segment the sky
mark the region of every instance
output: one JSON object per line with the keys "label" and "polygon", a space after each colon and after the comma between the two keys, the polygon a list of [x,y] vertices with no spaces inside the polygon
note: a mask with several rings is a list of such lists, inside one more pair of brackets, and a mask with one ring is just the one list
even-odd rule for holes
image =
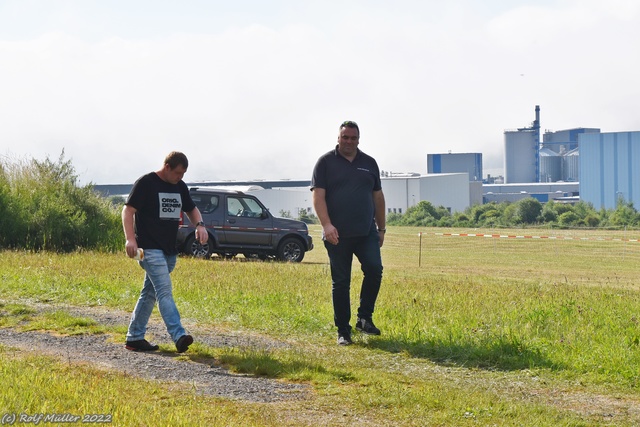
{"label": "sky", "polygon": [[360,150],[375,157],[382,171],[427,173],[427,155],[443,153],[483,153],[484,174],[502,175],[505,131],[531,126],[539,104],[542,131],[587,127],[609,132],[640,130],[640,2],[636,0],[388,0],[233,0],[0,0],[0,163],[61,157],[72,162],[81,184],[129,184],[143,174],[160,169],[168,151],[184,151],[190,161],[186,182],[265,179],[310,179],[317,158],[335,146],[341,121],[355,120],[361,129]]}

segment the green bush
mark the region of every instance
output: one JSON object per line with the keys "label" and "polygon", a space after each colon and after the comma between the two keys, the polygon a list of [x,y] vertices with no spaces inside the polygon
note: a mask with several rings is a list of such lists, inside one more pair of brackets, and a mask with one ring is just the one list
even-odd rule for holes
{"label": "green bush", "polygon": [[536,199],[530,197],[521,200],[517,202],[517,213],[518,221],[525,224],[533,224],[537,222],[539,216],[542,211],[542,204]]}
{"label": "green bush", "polygon": [[43,161],[35,160],[2,164],[0,179],[1,220],[0,225],[0,247],[31,250],[46,250],[66,252],[78,249],[118,250],[122,245],[122,236],[120,214],[116,206],[94,192],[91,185],[81,187],[77,185],[77,177],[70,161],[64,159],[64,150],[57,161],[51,161],[48,157]]}
{"label": "green bush", "polygon": [[567,227],[577,225],[578,221],[580,221],[580,217],[575,213],[570,211],[564,213],[559,216],[558,221],[559,225],[563,227]]}

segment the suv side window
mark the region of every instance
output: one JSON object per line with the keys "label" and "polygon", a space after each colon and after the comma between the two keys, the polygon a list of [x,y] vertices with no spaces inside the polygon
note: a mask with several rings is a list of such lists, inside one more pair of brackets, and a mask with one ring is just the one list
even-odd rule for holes
{"label": "suv side window", "polygon": [[228,213],[231,216],[240,216],[245,217],[260,218],[263,212],[262,208],[256,200],[252,198],[246,197],[227,197]]}
{"label": "suv side window", "polygon": [[214,212],[217,208],[219,204],[219,196],[215,195],[210,196],[208,195],[192,195],[192,199],[202,214],[209,214]]}

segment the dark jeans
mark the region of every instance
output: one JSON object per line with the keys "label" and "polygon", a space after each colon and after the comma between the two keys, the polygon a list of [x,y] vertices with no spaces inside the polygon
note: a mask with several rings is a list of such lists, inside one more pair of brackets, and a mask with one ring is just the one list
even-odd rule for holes
{"label": "dark jeans", "polygon": [[324,241],[329,256],[332,280],[332,296],[334,312],[334,320],[338,330],[350,330],[351,309],[350,304],[350,288],[353,254],[357,257],[361,264],[361,269],[364,275],[360,295],[360,305],[358,309],[358,317],[371,320],[381,283],[383,267],[381,259],[378,232],[374,229],[366,236],[358,237],[340,238],[337,246]]}

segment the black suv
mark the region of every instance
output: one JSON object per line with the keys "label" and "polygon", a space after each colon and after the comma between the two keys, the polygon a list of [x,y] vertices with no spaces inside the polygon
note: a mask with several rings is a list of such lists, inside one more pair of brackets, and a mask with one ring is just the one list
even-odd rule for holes
{"label": "black suv", "polygon": [[209,235],[209,241],[202,246],[195,239],[195,229],[185,214],[178,232],[177,245],[180,252],[198,257],[209,257],[214,253],[227,258],[232,258],[242,253],[246,258],[258,258],[263,260],[273,258],[284,261],[301,262],[306,252],[313,249],[312,238],[309,234],[307,225],[301,221],[274,217],[256,197],[237,191],[195,187],[190,189],[191,196],[201,213]]}

